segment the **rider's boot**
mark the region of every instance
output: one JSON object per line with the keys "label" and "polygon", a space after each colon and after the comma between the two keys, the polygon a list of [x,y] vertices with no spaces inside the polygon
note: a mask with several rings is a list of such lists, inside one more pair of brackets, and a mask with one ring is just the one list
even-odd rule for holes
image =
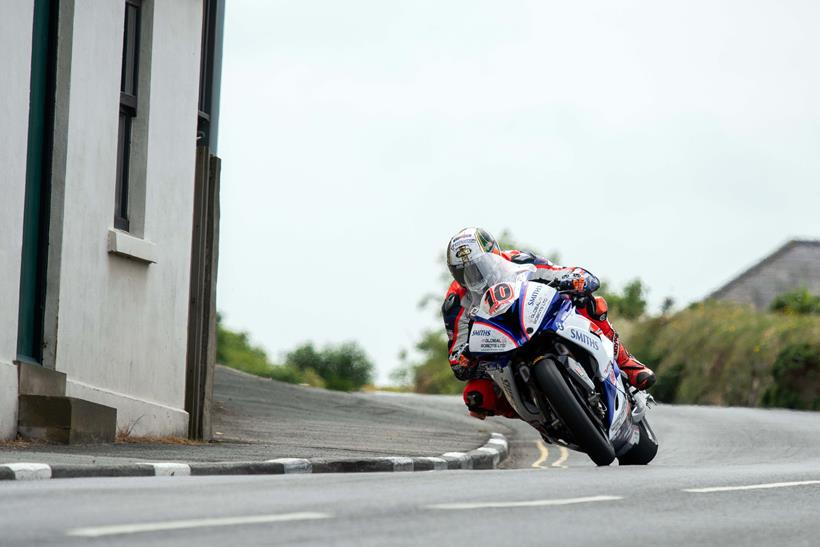
{"label": "rider's boot", "polygon": [[623,344],[616,340],[616,344],[617,352],[616,361],[619,367],[627,376],[629,384],[639,390],[645,390],[652,386],[656,380],[654,372],[639,361],[627,351]]}
{"label": "rider's boot", "polygon": [[589,299],[587,307],[578,309],[580,313],[587,318],[596,326],[601,329],[602,333],[615,344],[616,361],[619,367],[627,376],[629,383],[638,390],[645,390],[652,386],[656,380],[654,372],[632,356],[621,342],[617,333],[607,318],[607,305],[603,297],[598,296]]}

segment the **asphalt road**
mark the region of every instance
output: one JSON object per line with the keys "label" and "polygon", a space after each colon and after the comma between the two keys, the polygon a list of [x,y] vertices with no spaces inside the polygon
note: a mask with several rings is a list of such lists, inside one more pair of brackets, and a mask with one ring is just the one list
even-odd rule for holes
{"label": "asphalt road", "polygon": [[[589,545],[605,542],[609,545],[820,545],[820,414],[787,411],[659,406],[649,414],[662,445],[658,456],[651,466],[595,468],[583,455],[540,446],[526,428],[514,426],[514,451],[509,470],[255,477],[197,477],[55,480],[39,482],[10,482],[0,485],[0,544],[143,545],[488,545]],[[422,401],[432,407],[462,412],[458,400],[432,397]],[[419,400],[395,395],[394,404],[419,405]]]}

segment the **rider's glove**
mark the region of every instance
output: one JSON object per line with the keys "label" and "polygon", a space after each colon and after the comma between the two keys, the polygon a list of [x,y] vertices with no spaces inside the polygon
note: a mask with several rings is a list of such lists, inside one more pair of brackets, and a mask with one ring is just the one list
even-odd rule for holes
{"label": "rider's glove", "polygon": [[568,292],[581,293],[585,292],[586,281],[582,275],[575,273],[573,274],[568,274],[554,281],[553,286],[558,290],[564,292]]}
{"label": "rider's glove", "polygon": [[451,365],[451,369],[456,378],[460,381],[466,381],[478,378],[482,375],[481,374],[477,365],[477,360],[468,358],[462,354],[459,358],[457,363]]}
{"label": "rider's glove", "polygon": [[560,291],[571,292],[580,295],[587,295],[595,291],[600,285],[597,278],[593,275],[575,272],[562,277],[554,281],[552,285]]}

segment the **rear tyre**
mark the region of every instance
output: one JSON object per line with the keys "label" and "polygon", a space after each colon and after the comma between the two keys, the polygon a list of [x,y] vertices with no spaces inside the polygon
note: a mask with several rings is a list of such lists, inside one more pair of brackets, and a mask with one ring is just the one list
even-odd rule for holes
{"label": "rear tyre", "polygon": [[658,450],[658,443],[654,433],[645,417],[639,424],[640,430],[640,438],[638,444],[618,458],[620,465],[645,465],[652,461],[656,455]]}
{"label": "rear tyre", "polygon": [[543,358],[531,367],[540,388],[554,411],[565,425],[573,434],[577,443],[598,466],[608,466],[615,458],[614,450],[611,444],[590,418],[567,384],[566,380],[558,369],[559,364],[548,358]]}

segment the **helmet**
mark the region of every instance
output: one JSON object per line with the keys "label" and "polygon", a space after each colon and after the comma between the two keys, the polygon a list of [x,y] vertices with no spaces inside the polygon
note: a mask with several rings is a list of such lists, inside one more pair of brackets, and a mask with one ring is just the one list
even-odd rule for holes
{"label": "helmet", "polygon": [[480,228],[465,228],[452,237],[448,245],[447,252],[448,268],[454,279],[461,285],[472,292],[481,294],[490,286],[504,279],[509,270],[508,261],[503,258],[499,247],[495,239],[487,232]]}

